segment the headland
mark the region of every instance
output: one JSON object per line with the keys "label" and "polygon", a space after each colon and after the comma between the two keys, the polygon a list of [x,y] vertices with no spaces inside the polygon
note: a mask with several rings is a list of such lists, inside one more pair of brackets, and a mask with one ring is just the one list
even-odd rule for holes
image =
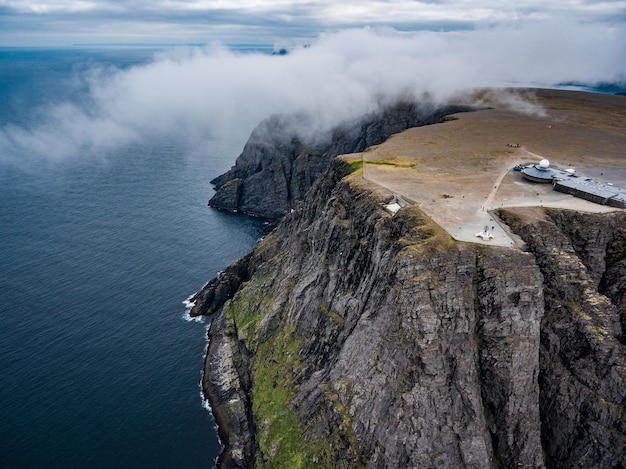
{"label": "headland", "polygon": [[[618,185],[625,184],[626,98],[585,93],[537,90],[518,100],[515,93],[476,93],[479,111],[453,115],[441,122],[440,115],[412,106],[395,107],[380,120],[357,126],[358,133],[337,132],[331,150],[307,151],[301,144],[281,146],[282,132],[267,145],[249,144],[221,189],[221,200],[237,201],[225,207],[255,213],[267,207],[270,215],[288,210],[276,228],[249,254],[227,268],[195,295],[192,314],[213,314],[202,386],[217,416],[227,449],[217,464],[224,468],[265,467],[450,467],[487,468],[510,467],[555,468],[621,467],[626,457],[626,241],[626,210],[610,208],[552,190],[551,185],[524,180],[514,166],[549,159],[554,166]],[[401,116],[427,116],[433,125],[406,130],[364,151],[354,150],[339,158],[331,157],[336,149],[360,147],[362,134],[386,135],[389,123],[410,122]],[[304,198],[294,197],[293,182],[313,181]],[[314,161],[319,178],[299,178]],[[252,197],[267,186],[271,197]],[[481,232],[494,237],[484,241],[475,235]],[[246,186],[257,187],[255,194],[246,193]]]}
{"label": "headland", "polygon": [[[385,188],[407,202],[417,205],[457,240],[504,246],[519,247],[524,244],[493,214],[493,210],[506,207],[537,206],[570,209],[586,212],[601,213],[617,210],[613,207],[592,202],[553,190],[552,184],[533,183],[523,178],[514,166],[538,163],[547,158],[553,167],[575,171],[576,177],[588,177],[620,187],[626,186],[626,97],[554,90],[535,90],[525,98],[532,100],[533,106],[522,110],[499,103],[497,95],[490,97],[488,93],[482,96],[488,108],[450,116],[442,123],[409,129],[393,136],[382,144],[346,157],[349,161],[362,160],[362,178]],[[484,240],[476,235],[484,231],[494,236]]]}

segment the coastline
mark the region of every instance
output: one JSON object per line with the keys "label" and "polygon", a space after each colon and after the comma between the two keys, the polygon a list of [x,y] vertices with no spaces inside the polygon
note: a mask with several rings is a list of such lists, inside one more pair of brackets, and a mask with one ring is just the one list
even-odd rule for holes
{"label": "coastline", "polygon": [[225,315],[220,312],[212,317],[211,324],[208,331],[209,344],[205,358],[202,380],[202,387],[205,398],[209,401],[218,430],[219,437],[222,445],[222,450],[217,460],[217,467],[246,469],[253,466],[254,456],[254,429],[250,407],[249,396],[249,391],[245,385],[251,381],[245,378],[245,365],[237,362],[239,358],[235,352],[237,347],[233,342],[233,337],[228,328]]}
{"label": "coastline", "polygon": [[221,467],[230,457],[229,434],[233,431],[228,427],[227,420],[221,410],[222,403],[218,400],[217,393],[213,392],[213,387],[208,384],[204,376],[210,373],[208,361],[208,357],[214,353],[214,347],[212,337],[211,326],[208,326],[207,331],[208,344],[203,362],[204,363],[201,381],[201,386],[203,398],[208,401],[210,409],[216,424],[219,440],[222,448],[216,460],[215,467]]}
{"label": "coastline", "polygon": [[[432,284],[437,286],[428,296],[424,292],[424,304],[428,303],[428,297],[432,303],[432,308],[438,313],[433,316],[433,327],[438,324],[437,314],[449,314],[433,298],[440,294],[441,282],[445,284],[445,289],[454,290],[456,288],[462,289],[457,292],[460,299],[470,294],[464,291],[465,277],[459,276],[458,265],[456,269],[447,264],[448,256],[457,256],[465,261],[477,253],[473,264],[470,262],[462,268],[465,274],[477,269],[477,272],[470,274],[476,277],[473,281],[478,285],[487,285],[471,291],[475,293],[482,288],[492,297],[488,302],[483,298],[474,302],[474,309],[479,302],[482,306],[473,313],[480,312],[481,320],[490,326],[483,332],[478,333],[477,322],[475,327],[474,338],[463,338],[462,340],[475,340],[481,367],[496,374],[502,372],[498,363],[508,356],[512,356],[514,350],[516,355],[521,345],[524,360],[515,366],[512,363],[506,365],[519,372],[515,367],[524,366],[523,376],[527,382],[524,386],[514,386],[517,393],[516,402],[525,402],[526,411],[537,420],[518,422],[515,416],[505,409],[501,409],[496,405],[503,398],[495,387],[493,390],[485,377],[487,384],[481,384],[481,389],[472,391],[478,400],[468,406],[474,409],[472,412],[479,413],[482,405],[480,399],[486,402],[490,416],[492,412],[497,420],[497,425],[492,422],[477,421],[476,425],[482,428],[475,436],[468,432],[465,437],[474,442],[478,440],[482,441],[467,454],[476,460],[490,460],[490,454],[497,453],[497,459],[508,463],[531,464],[533,467],[541,463],[541,450],[539,449],[539,405],[542,405],[537,394],[540,386],[537,381],[540,372],[554,380],[550,368],[533,361],[534,356],[539,360],[539,326],[541,317],[545,312],[549,322],[554,321],[555,310],[553,309],[555,299],[544,288],[540,275],[560,275],[559,269],[567,272],[571,267],[567,263],[577,266],[581,262],[568,250],[553,260],[553,265],[539,263],[542,274],[537,271],[537,264],[529,252],[530,249],[547,257],[543,252],[543,245],[550,245],[551,239],[544,237],[543,224],[546,226],[545,230],[552,230],[554,238],[567,245],[567,237],[572,235],[567,230],[572,229],[570,220],[584,220],[586,219],[599,221],[596,224],[606,224],[613,236],[619,235],[621,215],[619,214],[603,218],[603,215],[581,215],[577,218],[575,211],[570,213],[566,210],[551,212],[542,208],[542,200],[534,204],[536,208],[530,210],[516,208],[519,202],[510,201],[505,208],[497,203],[509,198],[513,189],[520,187],[517,181],[507,186],[506,174],[501,172],[501,152],[507,158],[506,163],[509,166],[511,156],[504,147],[506,144],[496,141],[495,159],[489,164],[498,170],[492,176],[497,180],[496,187],[490,184],[490,176],[485,186],[489,188],[486,195],[479,193],[478,199],[486,200],[507,225],[507,234],[513,234],[519,249],[513,250],[494,246],[492,249],[484,250],[484,247],[471,246],[476,243],[451,243],[431,222],[438,222],[441,212],[433,216],[420,203],[420,207],[402,209],[394,216],[384,222],[376,222],[378,229],[386,224],[397,227],[391,230],[393,236],[400,236],[397,240],[385,239],[388,242],[411,246],[408,251],[413,250],[430,259],[431,256],[438,261],[416,267],[419,270],[403,280],[408,288],[420,291],[431,276],[438,277],[438,272],[432,270],[434,265],[437,269],[444,269],[446,275],[444,279],[433,279]],[[284,271],[278,271],[275,275],[279,278],[292,268],[297,270],[291,275],[286,276],[296,283],[303,282],[307,285],[293,288],[295,292],[306,291],[311,281],[305,278],[313,274],[306,268],[298,273],[296,264],[314,263],[314,257],[318,256],[330,265],[324,268],[329,270],[326,273],[316,272],[313,278],[331,276],[327,288],[340,290],[344,283],[352,281],[353,277],[359,277],[358,266],[349,268],[354,259],[365,256],[368,267],[381,261],[385,257],[371,248],[363,253],[365,239],[360,231],[374,228],[361,220],[362,213],[368,212],[374,208],[369,200],[367,209],[363,204],[373,193],[384,194],[384,198],[392,200],[395,190],[387,184],[373,181],[368,177],[366,181],[354,173],[349,178],[351,180],[340,188],[335,187],[339,179],[333,177],[320,183],[325,187],[322,190],[317,186],[307,196],[307,201],[286,217],[284,222],[279,225],[277,236],[282,236],[283,239],[273,239],[271,242],[277,245],[270,248],[262,246],[247,256],[245,262],[239,261],[234,269],[237,272],[245,271],[246,286],[241,275],[237,275],[237,282],[228,281],[228,278],[217,278],[207,284],[207,288],[195,296],[207,301],[212,305],[208,310],[217,313],[214,317],[209,334],[211,347],[208,347],[202,387],[219,417],[216,415],[216,422],[219,420],[220,431],[238,437],[248,431],[251,440],[246,441],[252,445],[246,454],[243,445],[239,442],[234,447],[232,439],[223,439],[226,446],[223,459],[220,456],[219,467],[247,467],[240,463],[246,456],[253,460],[258,457],[254,451],[259,444],[262,449],[267,447],[267,442],[260,444],[254,437],[267,438],[267,429],[254,427],[254,418],[248,401],[251,395],[250,388],[253,384],[253,364],[247,360],[257,360],[253,349],[249,354],[248,347],[256,347],[254,338],[257,335],[279,342],[269,342],[275,344],[277,352],[284,344],[285,337],[283,335],[286,331],[279,328],[277,333],[245,317],[245,311],[238,313],[233,310],[226,312],[221,309],[225,301],[233,298],[235,291],[245,288],[247,292],[240,301],[249,308],[252,304],[247,304],[245,295],[256,295],[247,289],[267,290],[268,294],[278,298],[271,303],[280,305],[280,308],[291,308],[282,313],[298,323],[301,320],[293,305],[289,306],[290,301],[283,298],[289,293],[268,287],[274,283],[255,275],[254,269],[247,264],[256,256],[255,261],[259,266],[265,261],[273,260],[281,245],[293,263],[284,263],[283,260],[277,261]],[[316,407],[320,398],[326,406],[341,416],[339,421],[332,420],[327,424],[345,438],[345,441],[355,442],[348,436],[354,433],[356,428],[363,433],[360,437],[368,439],[373,437],[362,429],[368,428],[369,417],[354,409],[348,415],[342,410],[350,406],[362,405],[350,397],[355,391],[352,385],[348,388],[342,383],[363,378],[343,369],[347,377],[337,382],[317,382],[319,378],[314,373],[310,375],[312,368],[304,366],[301,369],[285,371],[289,380],[290,373],[298,374],[298,380],[309,379],[311,382],[305,386],[299,382],[291,391],[300,397],[294,398],[298,405],[290,406],[285,404],[285,412],[300,411],[301,424],[307,429],[313,416],[318,417]],[[359,155],[351,155],[343,158],[343,164],[354,168],[361,166],[361,175],[367,171],[369,177],[373,166],[381,171],[377,178],[399,175],[408,176],[413,168],[406,151],[397,151],[408,146],[403,139],[408,134],[409,144],[414,149],[418,140],[427,141],[419,135],[421,132],[431,133],[435,127],[411,129],[398,136],[398,134],[386,142],[365,152],[367,159]],[[312,353],[324,348],[310,335],[321,333],[324,336],[318,340],[336,339],[337,330],[342,324],[351,323],[352,320],[345,316],[352,314],[351,302],[359,303],[362,300],[354,291],[339,291],[339,300],[335,296],[325,300],[326,290],[323,289],[309,298],[313,304],[319,296],[322,306],[308,305],[306,308],[311,308],[309,319],[313,324],[321,323],[324,326],[314,332],[304,322],[297,327],[303,328],[297,336],[299,341],[314,341],[308,346]],[[521,430],[523,443],[515,448],[507,446],[503,435],[498,434],[497,439],[501,442],[490,449],[494,425],[500,429],[497,431],[516,432]],[[301,448],[303,458],[330,458],[327,461],[336,461],[339,453],[333,452],[332,448],[320,456],[307,451],[317,451],[318,441],[311,448]],[[512,324],[509,319],[501,320],[500,313],[495,314],[493,304],[506,304],[508,318],[510,315],[518,318]],[[417,336],[429,338],[425,343],[420,343],[419,347],[427,349],[434,339],[428,337],[431,324],[425,330],[417,329]],[[463,307],[448,319],[455,321],[477,321],[476,317],[464,317]],[[272,322],[278,320],[273,307],[258,313],[268,317],[262,321]],[[362,305],[364,318],[359,321],[375,320],[378,316],[373,312],[364,314],[371,298],[368,292],[368,302]],[[551,388],[542,392],[550,392],[550,399],[562,403],[568,397],[559,395],[557,390]],[[518,330],[516,340],[522,340],[522,343],[507,343],[508,331],[511,328]],[[382,281],[379,273],[363,282],[371,285]],[[562,295],[574,295],[573,284],[562,287]],[[388,325],[381,326],[381,338],[363,337],[366,345],[368,340],[381,340]],[[347,280],[332,280],[333,272],[343,272]],[[331,397],[324,391],[321,395],[314,390],[320,386],[332,389]],[[546,143],[543,141],[533,151],[544,154]],[[614,163],[616,155],[608,155],[608,160],[602,162],[608,166]],[[370,196],[363,196],[357,188],[367,186],[366,191],[371,191]],[[602,328],[616,319],[609,319],[606,315],[602,317]],[[337,233],[343,233],[351,243],[343,244]],[[423,194],[409,194],[411,200],[422,200]],[[564,378],[571,381],[572,386],[579,386],[576,376]],[[469,375],[479,372],[472,369],[470,362],[465,363]],[[453,378],[461,380],[457,385],[463,388],[470,386],[460,377]],[[413,185],[422,191],[426,186],[423,180]],[[614,348],[613,337],[608,338],[605,347]],[[581,329],[593,331],[585,321],[580,323]],[[601,155],[586,155],[587,160],[599,160]],[[446,172],[445,176],[451,182],[459,177]],[[578,273],[585,285],[590,282],[584,273]],[[368,453],[362,456],[365,459],[382,456]],[[594,315],[600,314],[593,304],[584,306],[593,309]],[[415,257],[405,260],[407,266],[417,261]],[[480,348],[487,342],[490,343],[488,353]],[[361,360],[351,351],[344,352],[353,357],[353,360]],[[597,448],[592,441],[585,442],[588,448]],[[270,254],[258,254],[258,249],[272,251]],[[509,136],[499,136],[504,143],[511,140]],[[303,361],[316,359],[305,355],[300,357]],[[558,328],[545,333],[559,335]],[[459,204],[464,197],[455,197],[454,203]],[[416,239],[411,238],[419,231],[425,232]],[[593,244],[591,232],[585,242]],[[357,449],[366,453],[372,449],[363,447]],[[318,359],[324,362],[327,358],[325,352]],[[341,300],[341,294],[347,295],[351,300]],[[279,363],[286,358],[273,355]],[[414,380],[413,373],[402,379]],[[449,129],[450,127],[441,127],[451,123],[439,124],[439,128]],[[498,278],[507,278],[506,286]],[[549,456],[553,458],[560,449],[557,449]],[[513,154],[515,160],[524,154]],[[385,444],[384,439],[376,440],[381,445]],[[433,140],[427,140],[428,145],[431,149]],[[267,458],[273,455],[265,453],[261,457]],[[546,121],[539,120],[539,124],[546,126]],[[326,229],[321,229],[319,225],[326,223]],[[447,340],[444,334],[437,340]],[[264,421],[261,423],[261,428],[269,424]],[[612,397],[615,390],[611,389],[608,392]],[[548,296],[543,304],[543,295],[545,293]],[[586,340],[596,340],[595,337],[586,337]],[[378,407],[378,400],[370,405]],[[510,225],[516,225],[516,230],[511,230]],[[528,289],[533,289],[533,295],[528,294]],[[556,229],[552,224],[562,223]],[[590,273],[590,276],[597,276],[597,272]],[[332,302],[337,302],[337,306],[331,307]],[[302,252],[293,246],[301,246]],[[591,299],[597,293],[589,293]],[[467,357],[454,358],[463,361]],[[361,423],[355,426],[353,419]],[[430,392],[437,393],[435,386]],[[366,349],[360,351],[365,354],[369,352]],[[441,175],[441,166],[436,167]],[[457,125],[465,122],[461,118]],[[392,277],[400,275],[394,271]],[[221,295],[215,295],[222,288]],[[602,363],[602,357],[595,357]],[[284,323],[274,323],[286,327]],[[309,391],[310,395],[300,395]],[[607,453],[607,457],[612,457],[612,453]],[[317,248],[318,242],[323,248]],[[292,364],[288,358],[286,364]],[[301,438],[313,438],[309,435]],[[349,448],[356,451],[354,445]],[[448,162],[453,164],[453,157]],[[442,190],[434,186],[436,191]],[[335,345],[329,346],[331,351]],[[345,376],[337,372],[337,376]],[[600,402],[592,404],[600,406]],[[219,302],[214,299],[219,296]],[[407,314],[412,314],[409,308]],[[558,373],[563,373],[559,367]],[[599,386],[605,386],[601,381]],[[236,398],[233,402],[233,392]],[[233,420],[233,415],[239,415]],[[391,445],[387,451],[392,451]],[[515,120],[510,116],[507,119]],[[591,392],[600,392],[592,389]],[[358,236],[353,231],[360,233]],[[514,272],[512,277],[509,272]],[[503,188],[500,185],[504,181]],[[322,266],[316,266],[314,270]],[[458,286],[454,282],[460,282]],[[220,350],[223,344],[224,350]]]}

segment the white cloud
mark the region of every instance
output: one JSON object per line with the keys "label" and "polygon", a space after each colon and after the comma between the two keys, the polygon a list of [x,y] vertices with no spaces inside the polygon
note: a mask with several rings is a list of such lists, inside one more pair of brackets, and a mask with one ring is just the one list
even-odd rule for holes
{"label": "white cloud", "polygon": [[521,23],[514,26],[493,26],[473,31],[400,33],[391,29],[354,29],[323,35],[308,48],[300,48],[285,56],[254,54],[234,54],[220,47],[175,49],[157,56],[153,62],[123,71],[96,69],[81,77],[90,88],[89,105],[64,104],[48,110],[46,122],[34,128],[3,127],[0,131],[0,157],[20,153],[50,157],[62,157],[101,152],[123,144],[156,136],[183,135],[192,143],[209,137],[220,140],[248,134],[259,121],[273,113],[305,111],[317,117],[313,128],[319,131],[344,119],[358,116],[373,109],[382,101],[409,95],[420,97],[425,93],[442,101],[462,89],[487,86],[532,85],[548,86],[567,81],[588,82],[626,80],[626,33],[624,28],[608,28],[603,24],[568,20]]}
{"label": "white cloud", "polygon": [[390,26],[400,30],[446,30],[469,29],[480,23],[494,23],[575,16],[590,21],[620,22],[626,19],[626,1],[586,0],[563,0],[548,2],[541,0],[345,0],[339,1],[325,0],[100,0],[0,0],[0,45],[67,45],[75,43],[130,42],[147,43],[204,43],[211,40],[220,40],[224,42],[265,42],[284,37],[313,38],[324,32],[336,31],[347,27]]}

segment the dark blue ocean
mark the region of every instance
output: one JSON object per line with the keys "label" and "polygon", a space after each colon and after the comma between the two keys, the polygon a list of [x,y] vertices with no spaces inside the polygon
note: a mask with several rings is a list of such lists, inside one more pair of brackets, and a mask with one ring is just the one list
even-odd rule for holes
{"label": "dark blue ocean", "polygon": [[[207,181],[231,167],[244,142],[191,141],[182,132],[111,147],[99,155],[76,155],[66,158],[32,158],[27,149],[0,145],[0,164],[0,468],[137,468],[211,468],[220,449],[211,414],[203,406],[199,385],[208,323],[187,321],[184,301],[226,265],[250,250],[260,236],[261,222],[242,216],[218,212],[206,206],[213,192]],[[29,130],[48,118],[42,109],[51,104],[90,99],[75,76],[100,63],[126,70],[150,60],[154,51],[143,49],[76,50],[0,49],[0,128],[6,137],[13,129]]]}

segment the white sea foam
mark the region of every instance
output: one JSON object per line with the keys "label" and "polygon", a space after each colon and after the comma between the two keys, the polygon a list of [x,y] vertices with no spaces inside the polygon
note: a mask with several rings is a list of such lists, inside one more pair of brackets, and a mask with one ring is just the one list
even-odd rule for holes
{"label": "white sea foam", "polygon": [[[209,401],[206,397],[204,393],[202,382],[203,377],[202,376],[198,384],[200,397],[201,397],[201,403],[202,407],[206,410],[213,416],[212,408]],[[214,418],[214,430],[216,434],[221,448],[220,453],[223,451],[225,446],[219,436],[218,427],[217,423]],[[205,330],[206,345],[203,357],[205,357],[208,352],[208,348],[210,344],[210,339],[208,334],[208,330],[210,326],[207,326]],[[215,461],[217,463],[217,457]]]}
{"label": "white sea foam", "polygon": [[[199,382],[199,387],[202,406],[207,411],[213,416],[213,412],[209,400],[205,397],[202,386],[202,378]],[[213,418],[213,429],[218,439],[221,448],[220,453],[224,450],[224,445],[222,441],[219,436],[219,431],[218,433],[219,428],[217,424]]]}
{"label": "white sea foam", "polygon": [[185,321],[190,322],[194,322],[203,323],[205,322],[205,318],[204,316],[200,316],[192,317],[190,314],[190,309],[186,310],[182,317]]}
{"label": "white sea foam", "polygon": [[[204,393],[202,383],[202,376],[199,382],[200,395],[202,400],[202,407],[209,411],[212,415],[212,409],[209,402]],[[210,340],[208,332],[210,326],[208,324],[205,330],[205,334],[206,344],[203,355],[203,358],[206,357],[210,343]],[[217,424],[216,427],[217,430]]]}
{"label": "white sea foam", "polygon": [[183,303],[187,309],[191,309],[194,305],[195,307],[195,302],[193,299],[195,295],[196,294],[193,294],[183,301]]}
{"label": "white sea foam", "polygon": [[185,307],[185,311],[182,317],[186,321],[190,322],[194,322],[205,323],[205,316],[200,316],[192,317],[190,314],[192,309],[195,305],[195,301],[191,301],[195,294],[192,294],[186,299],[182,302]]}
{"label": "white sea foam", "polygon": [[[199,382],[200,398],[201,396],[202,403],[202,407],[206,410],[212,415],[213,415],[212,408],[209,401],[204,394],[204,393],[202,385],[202,377]],[[217,431],[217,424],[215,424],[215,428]]]}

